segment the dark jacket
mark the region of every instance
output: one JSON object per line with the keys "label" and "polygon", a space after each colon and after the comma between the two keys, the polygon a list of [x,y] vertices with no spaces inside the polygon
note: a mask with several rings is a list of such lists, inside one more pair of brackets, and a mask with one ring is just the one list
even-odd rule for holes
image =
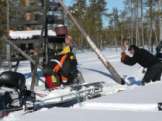
{"label": "dark jacket", "polygon": [[162,40],[157,47],[156,50],[156,55],[161,61],[162,59]]}
{"label": "dark jacket", "polygon": [[125,52],[122,53],[121,58],[121,62],[123,62],[125,64],[129,65],[133,65],[137,63],[141,65],[142,67],[147,68],[151,67],[151,66],[156,64],[160,62],[159,59],[148,51],[144,49],[136,48],[135,47],[135,52],[133,57],[129,57],[129,56],[125,54]]}

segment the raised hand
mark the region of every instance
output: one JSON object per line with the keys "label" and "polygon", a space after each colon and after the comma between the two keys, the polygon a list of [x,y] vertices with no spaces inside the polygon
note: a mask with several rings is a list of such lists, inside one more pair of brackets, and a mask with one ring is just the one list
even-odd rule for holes
{"label": "raised hand", "polygon": [[127,50],[129,45],[128,46],[128,41],[126,39],[121,45],[121,50],[124,52]]}

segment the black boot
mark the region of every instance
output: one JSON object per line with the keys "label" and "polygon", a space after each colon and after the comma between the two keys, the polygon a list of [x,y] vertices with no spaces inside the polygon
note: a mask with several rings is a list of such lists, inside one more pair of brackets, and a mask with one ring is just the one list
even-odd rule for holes
{"label": "black boot", "polygon": [[125,85],[126,83],[124,79],[122,77],[121,79],[121,85]]}
{"label": "black boot", "polygon": [[145,86],[146,83],[143,81],[141,82],[141,86]]}

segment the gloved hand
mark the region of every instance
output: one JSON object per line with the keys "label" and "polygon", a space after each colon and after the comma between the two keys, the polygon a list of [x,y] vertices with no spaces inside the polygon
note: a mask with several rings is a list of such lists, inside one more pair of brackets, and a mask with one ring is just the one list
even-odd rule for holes
{"label": "gloved hand", "polygon": [[59,72],[61,68],[60,67],[59,65],[56,65],[53,70],[53,71],[57,73],[58,72]]}

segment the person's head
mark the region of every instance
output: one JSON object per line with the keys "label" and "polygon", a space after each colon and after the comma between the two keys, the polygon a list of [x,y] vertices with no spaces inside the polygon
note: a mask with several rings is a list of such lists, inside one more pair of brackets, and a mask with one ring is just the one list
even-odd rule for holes
{"label": "person's head", "polygon": [[130,54],[134,55],[138,48],[136,45],[130,45],[128,49],[128,50],[130,53]]}
{"label": "person's head", "polygon": [[55,29],[56,35],[60,37],[66,37],[64,36],[68,35],[68,30],[67,26],[63,25],[64,24],[60,24],[56,26]]}
{"label": "person's head", "polygon": [[71,47],[72,47],[73,41],[71,36],[70,35],[66,35],[65,38],[65,44]]}

